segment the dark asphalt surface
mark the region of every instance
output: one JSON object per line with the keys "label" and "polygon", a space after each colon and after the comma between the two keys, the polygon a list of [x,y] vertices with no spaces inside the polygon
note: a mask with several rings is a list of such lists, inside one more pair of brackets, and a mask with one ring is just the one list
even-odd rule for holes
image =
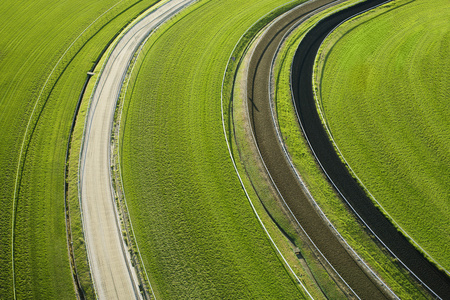
{"label": "dark asphalt surface", "polygon": [[387,298],[381,290],[353,259],[344,248],[330,229],[323,221],[307,198],[295,175],[286,159],[278,140],[271,116],[269,97],[268,92],[269,76],[272,58],[275,54],[276,49],[284,34],[296,21],[311,11],[333,1],[327,0],[319,0],[314,2],[310,2],[293,10],[278,22],[264,35],[255,50],[251,59],[247,81],[248,87],[247,91],[249,112],[256,140],[264,161],[274,181],[282,195],[297,219],[320,250],[359,297],[363,299],[382,299]]}
{"label": "dark asphalt surface", "polygon": [[292,76],[292,86],[295,103],[304,132],[308,138],[312,148],[330,178],[340,192],[373,232],[415,275],[442,299],[450,299],[450,279],[444,272],[440,271],[433,265],[406,240],[374,205],[348,171],[334,150],[322,125],[315,106],[312,88],[312,75],[314,59],[321,42],[332,28],[348,17],[352,15],[358,10],[362,10],[382,2],[381,0],[369,1],[328,17],[317,25],[302,41],[294,58]]}

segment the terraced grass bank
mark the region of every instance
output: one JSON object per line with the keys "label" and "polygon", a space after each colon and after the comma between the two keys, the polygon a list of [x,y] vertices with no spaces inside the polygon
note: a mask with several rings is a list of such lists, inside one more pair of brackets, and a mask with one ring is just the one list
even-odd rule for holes
{"label": "terraced grass bank", "polygon": [[0,229],[0,298],[62,299],[75,297],[66,242],[64,201],[64,176],[67,141],[75,108],[88,72],[110,40],[132,19],[155,1],[107,0],[91,2],[82,0],[70,1],[55,1],[41,0],[32,2],[0,1],[2,24],[0,31],[0,105],[1,109],[0,120],[0,167],[2,171],[0,175]]}
{"label": "terraced grass bank", "polygon": [[450,197],[450,186],[447,181],[450,176],[450,112],[448,108],[450,96],[449,61],[450,47],[449,2],[440,0],[398,1],[340,26],[324,43],[321,58],[318,63],[316,76],[320,94],[320,108],[335,143],[350,168],[392,221],[406,233],[443,269],[450,270]]}
{"label": "terraced grass bank", "polygon": [[256,219],[238,181],[228,153],[222,127],[220,94],[223,74],[234,46],[245,31],[260,17],[286,1],[271,0],[267,1],[202,1],[159,30],[146,44],[145,57],[140,68],[136,70],[137,77],[134,85],[127,88],[132,98],[125,101],[122,153],[122,160],[125,192],[138,243],[156,296],[170,299],[199,298],[297,299],[303,297],[299,286],[290,278]]}

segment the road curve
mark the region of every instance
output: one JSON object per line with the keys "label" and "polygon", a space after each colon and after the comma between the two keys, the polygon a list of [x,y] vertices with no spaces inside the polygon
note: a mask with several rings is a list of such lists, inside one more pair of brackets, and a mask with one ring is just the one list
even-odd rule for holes
{"label": "road curve", "polygon": [[305,36],[298,48],[292,64],[292,88],[295,104],[303,131],[308,140],[313,151],[328,177],[333,183],[337,189],[354,211],[391,252],[411,272],[423,283],[436,298],[450,299],[450,279],[444,272],[440,271],[433,265],[406,240],[374,205],[348,171],[337,155],[322,125],[315,106],[312,87],[312,76],[314,60],[321,42],[331,30],[343,20],[354,14],[384,1],[385,0],[377,0],[364,3],[330,16],[323,20]]}
{"label": "road curve", "polygon": [[344,247],[307,198],[306,194],[286,158],[278,139],[276,130],[273,123],[268,90],[270,79],[271,64],[283,35],[300,19],[309,13],[332,1],[328,0],[318,0],[307,3],[292,10],[274,23],[268,31],[266,31],[256,47],[250,62],[247,80],[247,97],[250,120],[256,142],[264,162],[275,184],[292,212],[303,228],[333,267],[359,298],[366,299],[383,299],[393,297],[380,287],[378,283],[358,265]]}
{"label": "road curve", "polygon": [[138,47],[151,32],[163,22],[194,1],[192,0],[172,0],[153,10],[126,33],[121,39],[111,53],[99,79],[90,104],[86,122],[79,170],[82,217],[86,245],[95,289],[99,299],[141,299],[134,269],[131,265],[129,255],[123,240],[110,175],[110,141],[115,108],[122,84],[130,62]]}

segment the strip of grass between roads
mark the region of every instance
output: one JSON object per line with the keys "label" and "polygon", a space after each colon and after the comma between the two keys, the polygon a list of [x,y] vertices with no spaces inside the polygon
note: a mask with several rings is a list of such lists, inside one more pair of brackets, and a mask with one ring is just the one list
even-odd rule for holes
{"label": "strip of grass between roads", "polygon": [[[284,142],[291,156],[293,162],[314,198],[328,218],[350,245],[383,279],[399,297],[414,299],[423,298],[427,295],[415,284],[402,268],[398,267],[367,235],[354,217],[339,200],[320,171],[301,133],[293,106],[291,96],[289,84],[290,65],[297,46],[308,29],[330,12],[325,11],[313,17],[292,34],[285,44],[277,59],[275,75],[276,92],[275,97],[278,121]],[[340,9],[341,5],[333,9]]]}
{"label": "strip of grass between roads", "polygon": [[157,297],[172,298],[188,297],[211,298],[281,298],[285,299],[301,297],[299,287],[293,282],[276,255],[255,217],[237,179],[226,148],[221,121],[220,95],[222,75],[233,48],[245,30],[263,15],[285,1],[255,1],[244,3],[240,1],[202,1],[164,26],[148,40],[141,67],[136,70],[137,77],[129,89],[132,99],[127,98],[124,108],[123,137],[121,146],[124,186],[130,213],[146,267]]}
{"label": "strip of grass between roads", "polygon": [[[337,299],[345,298],[320,264],[318,259],[303,240],[302,233],[295,229],[288,214],[280,204],[280,200],[276,198],[276,194],[270,181],[267,177],[263,167],[258,159],[257,149],[254,143],[248,119],[245,99],[246,95],[245,89],[249,59],[247,55],[243,58],[238,55],[233,55],[234,58],[240,61],[233,85],[233,95],[228,104],[224,104],[224,110],[233,110],[229,116],[232,120],[228,131],[231,147],[238,171],[242,178],[243,184],[249,194],[250,201],[254,202],[258,214],[262,216],[263,221],[269,228],[270,234],[276,237],[276,242],[282,252],[303,282],[314,299],[323,299],[325,294],[328,298]],[[247,52],[251,54],[254,44]]]}
{"label": "strip of grass between roads", "polygon": [[[449,191],[448,179],[450,175],[449,125],[448,102],[448,40],[450,28],[446,20],[450,7],[446,1],[429,0],[418,2],[398,1],[386,8],[377,10],[341,26],[324,42],[315,75],[320,104],[320,109],[337,148],[354,175],[365,187],[370,195],[386,215],[420,250],[442,269],[450,270],[449,209]],[[345,119],[342,113],[345,109]]]}

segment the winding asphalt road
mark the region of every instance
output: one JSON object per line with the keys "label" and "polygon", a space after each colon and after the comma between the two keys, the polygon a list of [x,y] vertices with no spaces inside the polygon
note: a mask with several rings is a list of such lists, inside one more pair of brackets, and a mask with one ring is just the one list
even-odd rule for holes
{"label": "winding asphalt road", "polygon": [[299,46],[293,61],[292,70],[292,89],[296,107],[304,133],[308,140],[313,151],[328,177],[345,200],[358,216],[378,239],[397,259],[405,267],[436,297],[444,299],[450,299],[450,278],[443,272],[439,270],[433,265],[400,233],[396,229],[376,207],[349,173],[335,151],[322,125],[315,106],[312,88],[312,76],[314,59],[321,43],[328,33],[342,21],[358,12],[369,8],[385,1],[386,0],[372,0],[345,10],[324,19],[307,34]]}
{"label": "winding asphalt road", "polygon": [[[278,139],[271,114],[269,94],[270,70],[273,57],[284,33],[306,14],[332,1],[316,0],[293,10],[275,23],[265,34],[257,46],[251,59],[247,81],[247,92],[249,113],[256,142],[264,162],[274,182],[293,214],[316,245],[357,296],[363,299],[381,299],[395,296],[384,289],[356,263],[318,214],[308,199],[302,187],[287,160]],[[292,79],[292,87],[296,105],[305,134],[313,146],[314,151],[318,150],[322,164],[331,168],[330,173],[338,177],[339,186],[351,187],[344,190],[346,198],[354,189],[360,192],[352,197],[354,203],[362,212],[363,218],[367,218],[368,225],[377,229],[376,234],[389,239],[389,245],[395,253],[407,266],[411,270],[432,290],[442,298],[450,298],[448,278],[434,267],[413,247],[406,240],[378,210],[359,188],[342,166],[318,118],[312,92],[312,67],[317,50],[324,36],[343,20],[358,12],[380,4],[386,0],[376,0],[362,3],[326,18],[318,24],[302,41],[293,62]],[[333,169],[339,169],[335,174]],[[342,168],[336,168],[339,164]]]}
{"label": "winding asphalt road", "polygon": [[115,108],[122,84],[130,62],[138,47],[151,32],[163,22],[194,1],[192,0],[172,0],[152,11],[127,32],[115,47],[106,63],[91,101],[86,123],[80,166],[80,186],[83,226],[91,271],[98,299],[137,299],[141,298],[134,269],[131,264],[128,251],[123,240],[111,181],[110,166],[110,142]]}

